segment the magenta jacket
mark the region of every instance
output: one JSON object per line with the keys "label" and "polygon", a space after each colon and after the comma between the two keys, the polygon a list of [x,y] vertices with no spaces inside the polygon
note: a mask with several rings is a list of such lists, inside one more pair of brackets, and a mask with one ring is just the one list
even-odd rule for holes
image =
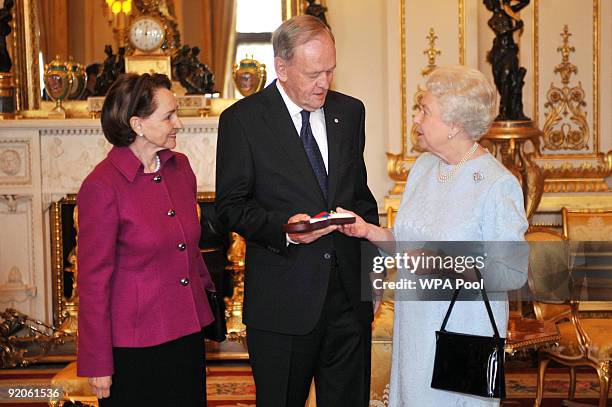
{"label": "magenta jacket", "polygon": [[83,183],[77,197],[78,213],[78,280],[79,300],[77,371],[79,376],[91,377],[108,376],[114,374],[112,347],[147,347],[167,342],[198,331],[212,322],[213,318],[205,293],[205,287],[214,291],[214,287],[198,246],[201,231],[197,216],[196,178],[185,155],[167,150],[160,151],[161,170],[154,174],[145,174],[141,163],[128,147],[114,147],[87,177]]}

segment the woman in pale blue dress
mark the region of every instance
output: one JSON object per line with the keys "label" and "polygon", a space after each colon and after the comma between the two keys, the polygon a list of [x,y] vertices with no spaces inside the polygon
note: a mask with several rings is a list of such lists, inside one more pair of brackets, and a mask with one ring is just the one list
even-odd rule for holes
{"label": "woman in pale blue dress", "polygon": [[[528,225],[524,212],[522,191],[516,177],[476,142],[488,129],[495,115],[495,92],[481,72],[462,66],[438,68],[428,77],[427,88],[415,120],[418,130],[419,145],[427,151],[418,158],[410,170],[401,204],[392,231],[368,224],[358,217],[356,224],[340,227],[341,231],[347,235],[365,238],[382,246],[382,242],[439,241],[521,241]],[[435,353],[435,331],[439,330],[449,305],[449,301],[399,301],[396,296],[393,341],[393,351],[389,407],[402,407],[499,406],[499,400],[434,389],[430,387]],[[497,250],[497,254],[487,261],[485,271],[496,270],[495,278],[484,279],[487,292],[498,292],[491,304],[495,320],[501,336],[506,337],[509,304],[501,292],[521,287],[525,283],[527,267],[526,256],[518,256],[514,253]],[[446,329],[450,331],[492,336],[493,331],[482,301],[458,301],[454,308]]]}

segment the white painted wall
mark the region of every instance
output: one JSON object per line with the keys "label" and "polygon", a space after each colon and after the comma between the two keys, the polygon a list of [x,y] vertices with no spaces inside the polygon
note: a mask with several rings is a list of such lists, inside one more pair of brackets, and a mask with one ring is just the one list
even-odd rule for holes
{"label": "white painted wall", "polygon": [[[366,148],[365,157],[369,178],[368,183],[378,202],[380,208],[382,208],[385,195],[393,184],[386,174],[386,157],[385,152],[389,150],[389,109],[388,88],[389,82],[394,82],[399,86],[398,76],[390,76],[387,70],[388,47],[387,36],[387,26],[396,24],[395,20],[389,23],[386,6],[387,1],[327,0],[328,21],[332,28],[336,41],[338,63],[333,86],[335,90],[348,94],[363,101],[366,107]],[[399,51],[393,48],[392,52],[397,52],[397,61],[399,64]],[[398,114],[400,109],[394,109],[394,114]],[[394,104],[399,104],[399,98]]]}
{"label": "white painted wall", "polygon": [[[401,149],[400,76],[400,0],[326,0],[327,17],[336,38],[338,66],[334,83],[334,89],[359,98],[365,103],[367,111],[366,126],[367,133],[366,158],[370,186],[382,210],[384,197],[393,184],[388,177],[386,152],[399,153]],[[457,1],[443,0],[447,7],[440,7],[441,1],[406,0],[407,20],[415,22],[406,26],[408,84],[420,83],[420,71],[427,63],[422,51],[426,46],[427,27],[433,26],[440,39],[437,45],[447,57],[439,57],[438,64],[455,63],[458,44],[456,24],[440,24],[451,16],[455,19]],[[563,15],[576,32],[582,25],[589,26],[592,16],[592,0],[563,0],[563,10],[550,9],[551,0],[533,0],[521,14],[526,27],[518,43],[521,48],[521,64],[528,69],[523,99],[526,113],[530,117],[534,111],[533,78],[533,2],[540,1],[540,23],[555,15]],[[612,1],[600,0],[600,93],[600,151],[606,152],[612,149],[612,27]],[[465,0],[466,20],[466,63],[479,69],[492,80],[491,67],[486,61],[486,53],[492,46],[493,34],[486,24],[490,15],[480,0]],[[545,30],[540,26],[540,73],[539,106],[541,124],[544,110],[545,94],[549,87],[554,68],[561,60],[556,50],[560,43],[558,27]],[[578,51],[572,62],[584,65],[578,76],[586,90],[592,88],[589,55],[593,38],[587,33],[575,33],[571,40]],[[592,99],[589,95],[588,116],[592,120]],[[407,102],[410,108],[413,93],[407,92]],[[452,62],[447,59],[453,54]]]}

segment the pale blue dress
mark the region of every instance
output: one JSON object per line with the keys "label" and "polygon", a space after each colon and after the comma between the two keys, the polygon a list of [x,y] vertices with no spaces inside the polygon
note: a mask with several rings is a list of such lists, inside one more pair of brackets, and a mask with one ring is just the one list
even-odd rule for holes
{"label": "pale blue dress", "polygon": [[[423,153],[411,168],[393,231],[397,242],[407,241],[523,241],[528,224],[524,212],[522,191],[517,179],[489,153],[466,162],[449,182],[442,183],[437,180],[439,158],[429,153]],[[404,407],[499,406],[499,400],[483,398],[430,388],[435,351],[435,331],[439,330],[449,303],[445,301],[395,301],[392,369],[391,373],[389,407]],[[456,303],[446,329],[450,331],[487,335],[492,335],[492,328],[482,301],[462,301]],[[495,280],[495,287],[487,285],[487,290],[505,291],[521,287],[526,282],[527,270],[527,259],[508,252],[506,257],[496,258],[495,268],[502,271]],[[501,335],[506,337],[508,314],[508,300],[491,301],[495,319]],[[442,171],[447,172],[452,167],[444,166]]]}

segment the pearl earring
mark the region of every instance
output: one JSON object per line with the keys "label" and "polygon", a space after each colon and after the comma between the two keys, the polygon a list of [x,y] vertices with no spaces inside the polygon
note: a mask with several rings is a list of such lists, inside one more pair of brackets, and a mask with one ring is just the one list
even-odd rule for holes
{"label": "pearl earring", "polygon": [[139,134],[140,137],[144,137],[144,135],[142,132],[140,133]]}
{"label": "pearl earring", "polygon": [[448,137],[449,140],[452,139],[453,136],[451,132],[450,134],[449,132]]}

